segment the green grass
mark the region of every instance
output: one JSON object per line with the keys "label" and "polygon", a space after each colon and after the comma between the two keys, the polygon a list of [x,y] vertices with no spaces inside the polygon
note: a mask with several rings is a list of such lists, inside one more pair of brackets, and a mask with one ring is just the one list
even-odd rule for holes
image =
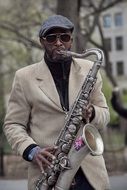
{"label": "green grass", "polygon": [[[117,113],[116,113],[112,107],[111,103],[111,99],[113,87],[111,83],[107,77],[106,76],[104,72],[102,70],[102,74],[103,86],[102,90],[106,98],[110,113],[110,123],[113,124],[117,124],[119,121],[119,117]],[[127,99],[127,96],[126,97]]]}
{"label": "green grass", "polygon": [[122,98],[122,101],[125,106],[127,106],[127,89],[124,89],[123,92],[123,94],[121,98]]}

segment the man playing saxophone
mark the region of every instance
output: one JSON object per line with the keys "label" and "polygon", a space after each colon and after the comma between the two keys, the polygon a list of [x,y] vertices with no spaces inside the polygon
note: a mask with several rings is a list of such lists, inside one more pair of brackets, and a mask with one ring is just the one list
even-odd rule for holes
{"label": "man playing saxophone", "polygon": [[[55,158],[54,154],[58,147],[53,145],[65,123],[67,113],[71,108],[82,86],[82,84],[91,68],[93,63],[90,61],[82,59],[76,59],[71,56],[64,57],[60,52],[63,51],[70,50],[72,45],[73,39],[72,35],[74,28],[73,23],[68,19],[60,15],[55,15],[48,18],[41,26],[39,33],[40,42],[45,51],[44,56],[40,62],[21,69],[16,72],[8,105],[7,113],[5,119],[4,130],[7,138],[13,149],[27,161],[29,162],[28,173],[28,190],[35,190],[37,179],[39,178],[41,171],[44,171],[47,167],[52,168],[52,162]],[[104,160],[102,155],[94,157],[91,155],[87,155],[83,160],[75,176],[72,184],[69,190],[94,190],[92,189],[100,190],[109,189],[109,181]],[[109,121],[109,112],[105,97],[101,90],[102,86],[102,82],[100,74],[98,74],[95,86],[91,93],[89,103],[87,107],[83,112],[83,119],[86,123],[87,119],[99,130],[103,130]]]}

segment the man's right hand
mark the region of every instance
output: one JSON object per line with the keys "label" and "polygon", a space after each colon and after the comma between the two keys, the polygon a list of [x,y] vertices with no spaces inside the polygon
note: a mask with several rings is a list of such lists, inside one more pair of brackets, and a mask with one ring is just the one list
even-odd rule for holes
{"label": "man's right hand", "polygon": [[46,167],[50,166],[48,167],[52,167],[52,163],[51,165],[52,160],[56,159],[55,158],[55,156],[53,155],[55,151],[55,150],[58,148],[54,146],[54,147],[39,148],[37,150],[35,153],[35,156],[34,154],[32,162],[38,165],[42,172]]}

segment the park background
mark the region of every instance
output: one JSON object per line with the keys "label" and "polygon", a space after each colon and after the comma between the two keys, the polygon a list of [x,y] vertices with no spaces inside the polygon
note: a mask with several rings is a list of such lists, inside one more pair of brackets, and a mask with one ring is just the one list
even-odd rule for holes
{"label": "park background", "polygon": [[127,121],[119,116],[113,109],[111,103],[111,98],[113,87],[120,86],[120,100],[126,108],[127,102],[127,86],[126,82],[127,76],[127,25],[126,21],[127,17],[127,0],[56,0],[0,0],[0,177],[3,179],[20,179],[27,178],[27,163],[24,161],[12,151],[3,133],[2,128],[8,100],[10,93],[15,71],[22,67],[40,61],[43,55],[43,50],[39,43],[38,32],[41,24],[49,15],[60,14],[66,16],[75,24],[73,51],[80,53],[84,50],[92,47],[96,47],[103,50],[105,57],[105,62],[102,66],[101,71],[103,78],[103,90],[110,110],[111,118],[110,122],[102,135],[105,147],[104,154],[106,165],[109,175],[117,175],[127,173],[127,146],[126,142],[127,126]]}

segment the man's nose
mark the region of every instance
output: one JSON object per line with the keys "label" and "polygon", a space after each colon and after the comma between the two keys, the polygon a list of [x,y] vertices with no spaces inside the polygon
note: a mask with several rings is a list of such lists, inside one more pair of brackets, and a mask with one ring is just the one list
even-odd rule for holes
{"label": "man's nose", "polygon": [[62,45],[62,43],[59,37],[57,37],[55,45],[56,44],[58,46]]}

